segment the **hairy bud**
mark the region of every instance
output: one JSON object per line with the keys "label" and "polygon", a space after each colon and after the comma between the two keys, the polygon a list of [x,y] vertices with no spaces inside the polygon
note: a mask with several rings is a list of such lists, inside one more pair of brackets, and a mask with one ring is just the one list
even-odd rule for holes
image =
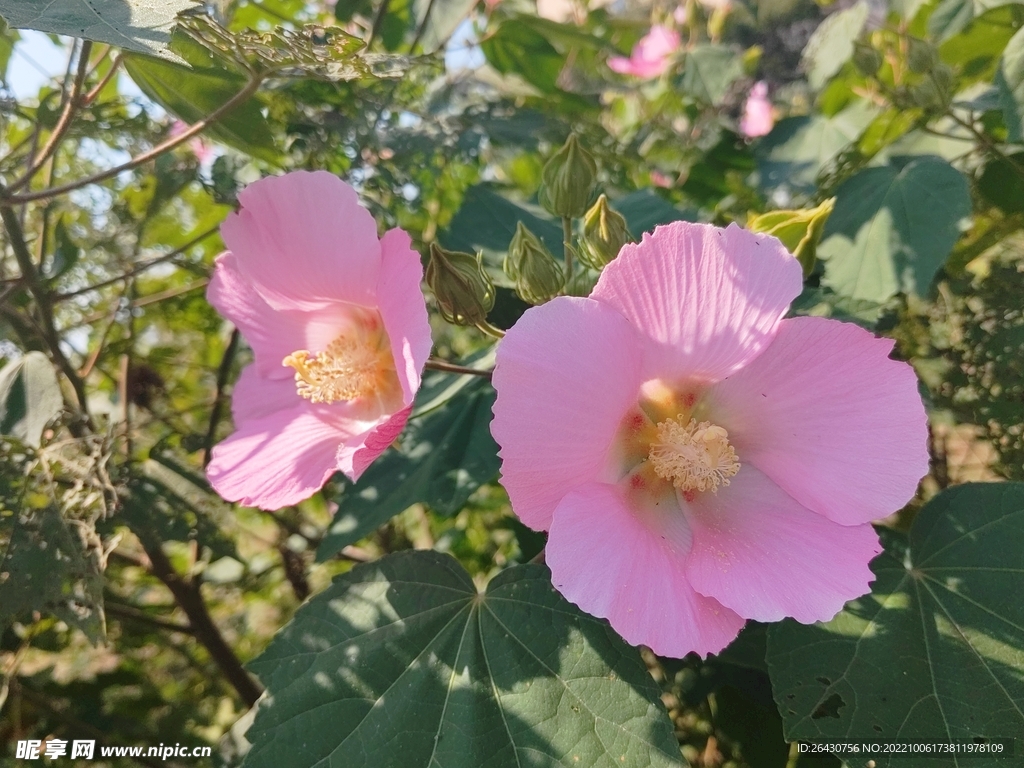
{"label": "hairy bud", "polygon": [[863,74],[867,76],[872,76],[876,74],[883,64],[883,57],[880,51],[873,46],[856,41],[853,56],[853,61],[856,68]]}
{"label": "hairy bud", "polygon": [[593,156],[580,146],[575,134],[571,134],[564,146],[548,160],[542,171],[542,184],[538,195],[541,203],[548,211],[560,217],[578,218],[584,214],[596,181],[597,166]]}
{"label": "hairy bud", "polygon": [[585,214],[582,241],[583,246],[579,254],[580,260],[593,269],[600,270],[617,256],[623,245],[632,241],[625,219],[622,215],[610,207],[606,196],[602,193],[597,201]]}
{"label": "hairy bud", "polygon": [[446,321],[458,325],[476,325],[484,322],[495,301],[495,292],[493,284],[483,269],[480,256],[445,250],[435,243],[430,245],[430,258],[426,271],[426,281],[435,295],[440,312]]}
{"label": "hairy bud", "polygon": [[509,251],[504,263],[505,273],[516,283],[516,291],[523,300],[534,305],[544,303],[558,294],[564,283],[564,275],[562,267],[538,237],[524,226],[522,222],[518,222],[516,231],[509,246]]}

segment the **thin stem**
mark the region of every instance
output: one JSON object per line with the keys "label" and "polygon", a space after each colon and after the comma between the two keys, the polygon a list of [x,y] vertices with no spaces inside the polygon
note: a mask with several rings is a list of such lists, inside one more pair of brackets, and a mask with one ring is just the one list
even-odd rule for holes
{"label": "thin stem", "polygon": [[212,457],[212,450],[216,437],[217,428],[223,414],[225,398],[224,393],[240,340],[240,334],[237,328],[232,331],[230,339],[222,357],[218,370],[216,385],[216,396],[212,408],[204,445],[203,468],[207,467]]}
{"label": "thin stem", "polygon": [[484,320],[476,324],[476,327],[484,333],[497,339],[502,339],[505,335],[505,331]]}
{"label": "thin stem", "polygon": [[426,361],[425,368],[432,370],[461,374],[473,375],[488,378],[492,377],[493,369],[476,369],[469,367],[459,365],[437,358],[431,358]]}
{"label": "thin stem", "polygon": [[54,296],[52,300],[56,303],[87,293],[91,292],[128,279],[135,276],[152,267],[170,260],[182,254],[219,230],[219,225],[215,225],[173,251],[140,264],[133,269],[120,275],[83,288]]}
{"label": "thin stem", "polygon": [[258,89],[262,81],[262,76],[256,75],[238,93],[204,118],[188,127],[185,131],[120,165],[60,186],[31,192],[0,197],[0,206],[8,207],[38,200],[53,198],[84,187],[115,177],[124,172],[145,164],[166,152],[188,141],[252,96]]}
{"label": "thin stem", "polygon": [[262,687],[250,676],[213,621],[202,597],[200,583],[192,579],[186,579],[176,571],[158,542],[142,540],[143,545],[150,562],[150,571],[170,590],[176,601],[188,618],[192,632],[200,643],[206,648],[211,657],[246,704],[251,708],[263,693]]}
{"label": "thin stem", "polygon": [[118,53],[114,59],[109,70],[103,77],[82,99],[83,105],[90,105],[99,95],[106,86],[118,72],[123,61],[123,55]]}
{"label": "thin stem", "polygon": [[79,56],[77,72],[70,91],[66,99],[61,113],[46,143],[30,164],[22,176],[11,184],[8,191],[15,191],[27,185],[35,175],[43,166],[51,156],[55,154],[66,132],[72,123],[75,115],[80,106],[80,95],[85,81],[92,41],[84,41]]}
{"label": "thin stem", "polygon": [[83,382],[61,349],[60,341],[54,322],[53,309],[48,291],[41,281],[25,242],[24,236],[18,216],[12,208],[0,205],[0,215],[8,234],[8,239],[19,265],[23,278],[36,301],[42,323],[42,336],[49,349],[54,360],[72,385],[78,401],[77,407],[88,422],[89,418],[86,403],[86,394]]}
{"label": "thin stem", "polygon": [[983,145],[985,149],[997,159],[1005,161],[1022,177],[1024,177],[1024,166],[1022,166],[1015,160],[1004,153],[982,132],[978,130],[972,122],[964,120],[955,114],[951,107],[946,114],[951,119],[958,125],[969,131],[976,140]]}
{"label": "thin stem", "polygon": [[104,612],[109,615],[146,624],[163,630],[190,635],[194,635],[194,631],[190,625],[179,623],[153,615],[131,606],[114,603],[107,599],[104,603]]}
{"label": "thin stem", "polygon": [[572,276],[573,267],[572,252],[572,239],[573,235],[572,220],[570,217],[562,217],[563,237],[563,250],[565,266],[565,281],[567,286]]}

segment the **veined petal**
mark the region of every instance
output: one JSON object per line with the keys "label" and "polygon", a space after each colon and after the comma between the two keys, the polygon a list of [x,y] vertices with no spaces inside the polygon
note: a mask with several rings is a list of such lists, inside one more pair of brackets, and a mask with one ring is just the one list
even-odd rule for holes
{"label": "veined petal", "polygon": [[308,309],[338,302],[347,302],[364,306],[374,306],[381,259],[374,218],[359,203],[357,193],[331,173],[297,171],[280,176],[265,178],[246,187],[239,195],[241,210],[228,216],[220,229],[224,242],[237,257],[238,268],[272,307],[279,309]]}
{"label": "veined petal", "polygon": [[648,338],[645,366],[646,378],[670,378],[718,381],[752,361],[769,344],[791,301],[802,291],[802,271],[799,264],[774,237],[752,234],[733,224],[724,230],[707,225],[678,222],[659,227],[638,244],[626,244],[617,258],[606,267],[590,297],[615,308]]}
{"label": "veined petal", "polygon": [[255,364],[261,375],[268,378],[292,379],[294,371],[281,365],[286,356],[299,349],[323,350],[347,323],[347,306],[339,302],[305,310],[279,310],[271,307],[239,269],[237,256],[229,251],[217,257],[214,273],[207,290],[207,298],[217,311],[236,325],[247,342],[253,348],[256,358]]}
{"label": "veined petal", "polygon": [[264,377],[260,374],[255,364],[244,367],[232,391],[231,407],[233,419],[237,427],[246,422],[266,416],[276,412],[291,409],[306,402],[297,394],[294,381],[291,375],[284,379]]}
{"label": "veined petal", "polygon": [[590,299],[558,298],[527,311],[499,344],[493,382],[497,394],[491,431],[501,448],[502,482],[521,521],[533,528],[546,531],[559,500],[574,488],[602,478],[614,436],[627,409],[635,403],[641,379],[641,354],[637,336],[626,320],[614,310]]}
{"label": "veined petal", "polygon": [[693,590],[686,576],[687,539],[681,532],[675,536],[644,524],[641,516],[629,509],[619,489],[611,485],[593,483],[569,493],[558,506],[553,519],[546,548],[546,561],[551,570],[553,583],[565,597],[590,614],[608,619],[614,629],[629,643],[647,645],[657,654],[679,658],[694,651],[702,656],[720,651],[737,635],[745,620],[735,612]]}
{"label": "veined petal", "polygon": [[742,616],[764,622],[777,621],[788,616],[804,623],[829,620],[849,601],[866,593],[874,577],[867,563],[882,550],[872,525],[842,526],[802,506],[754,467],[744,466],[728,486],[715,493],[700,494],[685,507],[694,540],[686,564],[686,573],[695,590],[724,604]]}
{"label": "veined petal", "polygon": [[419,255],[411,249],[410,235],[399,229],[391,229],[380,240],[382,260],[377,292],[379,308],[394,356],[396,370],[402,387],[405,405],[411,404],[420,384],[424,365],[432,347],[431,333],[421,287],[423,271]]}
{"label": "veined petal", "polygon": [[338,450],[338,468],[352,480],[356,481],[375,459],[383,453],[398,437],[404,428],[412,409],[411,405],[380,422],[367,431],[354,435],[341,444]]}
{"label": "veined petal", "polygon": [[340,430],[337,424],[329,423],[322,418],[323,408],[303,403],[298,406],[242,422],[231,436],[214,447],[207,474],[212,486],[224,499],[269,510],[275,510],[302,501],[320,489],[333,472],[337,471],[337,453],[339,444],[349,436]]}
{"label": "veined petal", "polygon": [[801,504],[843,525],[855,525],[885,517],[905,505],[915,494],[919,480],[928,472],[927,419],[912,367],[888,357],[894,344],[851,324],[821,318],[803,317],[784,320],[771,346],[750,365],[709,389],[708,402],[715,421],[727,429],[740,461],[757,467]]}

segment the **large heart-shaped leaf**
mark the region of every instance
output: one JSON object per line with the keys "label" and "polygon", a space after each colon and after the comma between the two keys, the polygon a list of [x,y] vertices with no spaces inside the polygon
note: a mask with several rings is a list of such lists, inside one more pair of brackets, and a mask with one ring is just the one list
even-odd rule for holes
{"label": "large heart-shaped leaf", "polygon": [[[789,620],[770,628],[767,658],[777,701],[789,740],[866,739],[926,739],[937,740],[1020,737],[1024,732],[1024,607],[1019,590],[1024,581],[1024,483],[967,484],[944,492],[921,509],[907,540],[895,535],[886,537],[886,551],[871,564],[876,577],[871,594],[854,601],[830,622],[806,626]],[[1017,765],[1019,759],[990,757],[963,761],[964,766]],[[890,764],[889,759],[874,757],[879,768]],[[891,760],[892,766],[909,765],[901,760]]]}
{"label": "large heart-shaped leaf", "polygon": [[41,0],[0,0],[0,13],[12,27],[32,29],[102,42],[125,49],[173,59],[177,58],[167,47],[171,38],[171,31],[178,13],[196,7],[197,0],[61,0],[57,2],[45,2]]}
{"label": "large heart-shaped leaf", "polygon": [[339,501],[339,510],[318,550],[318,557],[323,560],[364,537],[413,504],[424,502],[438,513],[451,515],[457,513],[475,490],[495,477],[499,467],[498,448],[488,431],[495,394],[488,381],[481,378],[444,376],[445,380],[460,378],[462,382],[431,382],[420,391],[415,414],[400,441],[400,449],[392,448],[372,465],[356,483],[347,487]]}
{"label": "large heart-shaped leaf", "polygon": [[837,188],[835,209],[826,226],[823,242],[818,246],[818,256],[827,263],[823,283],[842,295],[857,299],[882,302],[899,292],[925,295],[936,273],[945,261],[960,234],[959,223],[972,211],[968,183],[963,175],[940,158],[926,156],[914,160],[901,167],[894,165],[864,169]]}
{"label": "large heart-shaped leaf", "polygon": [[583,614],[553,590],[546,566],[514,566],[495,577],[482,594],[454,558],[434,552],[404,552],[355,568],[303,607],[251,667],[269,691],[247,736],[253,745],[244,768],[523,768],[527,766],[586,766],[590,768],[645,768],[683,765],[657,689],[636,652],[615,635],[604,621]]}

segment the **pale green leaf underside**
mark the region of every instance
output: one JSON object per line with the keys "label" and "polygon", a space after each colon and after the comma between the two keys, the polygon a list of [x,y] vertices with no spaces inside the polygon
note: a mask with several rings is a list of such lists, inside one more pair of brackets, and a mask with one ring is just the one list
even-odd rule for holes
{"label": "pale green leaf underside", "polygon": [[[872,566],[877,577],[871,594],[852,602],[831,622],[807,626],[787,621],[770,629],[768,659],[776,700],[783,715],[787,739],[954,739],[1021,737],[1024,732],[1024,603],[1020,598],[1020,585],[1024,583],[1024,483],[966,484],[940,494],[921,511],[906,543],[894,536]],[[1019,758],[949,758],[944,765],[985,766],[1019,765]],[[912,763],[896,759],[891,765],[908,767]],[[875,757],[879,768],[890,764]]]}
{"label": "pale green leaf underside", "polygon": [[166,50],[177,14],[196,6],[196,0],[0,0],[0,13],[12,27],[32,29],[106,43],[124,49],[170,58],[177,58]]}
{"label": "pale green leaf underside", "polygon": [[623,643],[603,621],[584,615],[552,590],[548,569],[537,565],[511,567],[493,579],[485,594],[478,593],[467,573],[449,556],[431,552],[405,552],[354,569],[308,603],[251,666],[270,693],[247,736],[253,744],[245,768],[277,768],[284,765],[314,768],[519,768],[548,766],[620,768],[681,765],[678,746],[653,684],[635,650]]}

